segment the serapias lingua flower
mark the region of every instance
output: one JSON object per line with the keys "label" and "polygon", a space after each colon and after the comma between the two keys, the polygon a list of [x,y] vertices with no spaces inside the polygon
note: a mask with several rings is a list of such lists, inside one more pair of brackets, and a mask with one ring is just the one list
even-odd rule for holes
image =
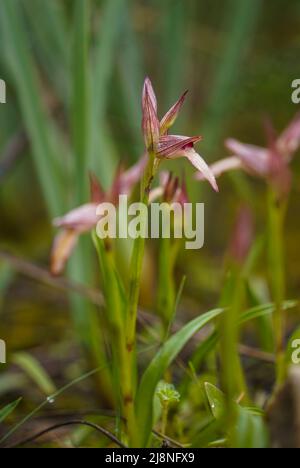
{"label": "serapias lingua flower", "polygon": [[199,136],[190,137],[177,135],[169,135],[169,130],[176,120],[186,98],[187,92],[185,92],[160,121],[158,117],[158,108],[156,96],[151,82],[148,77],[144,82],[142,105],[143,114],[142,127],[147,151],[153,153],[158,160],[175,159],[184,157],[188,159],[192,165],[196,168],[211,185],[215,191],[219,191],[214,174],[204,160],[195,150],[194,145],[203,139]]}
{"label": "serapias lingua flower", "polygon": [[[242,143],[235,139],[227,139],[225,143],[226,147],[234,154],[230,157],[219,161],[212,165],[211,169],[215,177],[218,177],[224,173],[229,171],[241,169],[252,175],[262,178],[272,183],[281,194],[287,193],[290,188],[291,176],[290,165],[296,152],[300,147],[300,113],[296,116],[280,136],[276,136],[275,132],[270,124],[267,125],[267,137],[268,143],[266,148]],[[203,175],[200,173],[195,176],[199,180],[203,180]]]}
{"label": "serapias lingua flower", "polygon": [[65,215],[53,221],[53,225],[61,230],[60,231],[54,241],[51,254],[51,264],[50,268],[53,275],[58,275],[62,273],[66,264],[77,244],[79,236],[85,233],[92,231],[96,226],[99,220],[97,214],[97,208],[100,203],[108,202],[117,206],[120,194],[130,196],[135,186],[141,179],[147,160],[145,155],[133,167],[126,171],[119,169],[116,174],[111,189],[106,192],[102,189],[101,185],[94,174],[90,174],[91,201],[71,211]]}

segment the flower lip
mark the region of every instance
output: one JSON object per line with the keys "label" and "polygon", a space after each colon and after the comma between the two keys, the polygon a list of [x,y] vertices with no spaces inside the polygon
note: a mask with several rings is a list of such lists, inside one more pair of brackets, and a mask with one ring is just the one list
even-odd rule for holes
{"label": "flower lip", "polygon": [[161,158],[166,157],[171,157],[189,148],[193,148],[194,144],[204,139],[200,136],[189,137],[176,135],[166,135],[161,137],[159,143],[158,148],[158,152],[157,156]]}

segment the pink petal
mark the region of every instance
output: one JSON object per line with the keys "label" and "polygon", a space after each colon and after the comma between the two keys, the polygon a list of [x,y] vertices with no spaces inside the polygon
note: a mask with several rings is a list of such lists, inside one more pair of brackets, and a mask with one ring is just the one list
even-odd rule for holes
{"label": "pink petal", "polygon": [[105,197],[105,193],[98,179],[95,174],[91,173],[89,174],[90,180],[90,185],[91,199],[93,203],[97,203],[98,204],[104,201]]}
{"label": "pink petal", "polygon": [[145,102],[149,97],[153,108],[156,114],[158,110],[157,101],[157,99],[153,88],[152,83],[149,77],[148,76],[145,80],[143,90],[143,106]]}
{"label": "pink petal", "polygon": [[236,155],[241,161],[246,168],[252,172],[262,177],[266,177],[268,175],[269,157],[269,151],[263,148],[251,145],[245,144],[233,139],[228,139],[225,143],[226,147]]}
{"label": "pink petal", "polygon": [[294,153],[299,149],[300,145],[300,113],[298,113],[291,123],[278,139],[277,144],[279,151],[286,155],[288,160],[290,161]]}
{"label": "pink petal", "polygon": [[182,151],[189,147],[193,147],[194,144],[202,140],[202,136],[189,137],[172,135],[161,136],[159,141],[157,157],[162,158],[167,158],[178,157],[182,156]]}
{"label": "pink petal", "polygon": [[51,258],[51,263],[50,267],[52,275],[60,275],[63,271],[65,267],[67,261],[70,257],[77,243],[78,237],[78,233],[74,230],[66,229],[59,233],[55,239],[52,249]]}
{"label": "pink petal", "polygon": [[[230,171],[242,169],[243,165],[240,159],[236,157],[233,156],[219,161],[211,165],[210,168],[212,172],[216,178],[220,177],[223,174]],[[199,173],[196,174],[196,179],[198,180],[202,180],[204,179],[203,174]]]}
{"label": "pink petal", "polygon": [[99,219],[96,214],[97,207],[97,203],[91,203],[82,206],[70,212],[64,216],[60,218],[55,219],[53,223],[55,227],[62,227],[67,229],[71,229],[75,230],[79,233],[88,231],[92,229],[97,223]]}
{"label": "pink petal", "polygon": [[189,148],[191,149],[186,150],[184,156],[188,158],[191,163],[198,171],[202,173],[204,177],[211,185],[213,189],[217,192],[219,192],[218,186],[214,175],[212,171],[202,157],[197,153],[195,151],[193,148]]}
{"label": "pink petal", "polygon": [[154,151],[156,152],[156,149],[159,141],[160,133],[160,124],[157,115],[157,111],[154,107],[153,103],[153,99],[149,93],[148,93],[146,88],[143,99],[143,104],[142,109],[143,113],[142,124],[142,128],[144,136],[144,139],[147,150]]}
{"label": "pink petal", "polygon": [[183,105],[187,95],[188,91],[186,91],[181,97],[174,105],[166,114],[163,118],[160,123],[160,131],[161,135],[165,135],[168,131],[170,127],[174,124]]}
{"label": "pink petal", "polygon": [[149,196],[149,203],[152,203],[162,197],[164,193],[164,191],[163,187],[158,187],[151,190]]}

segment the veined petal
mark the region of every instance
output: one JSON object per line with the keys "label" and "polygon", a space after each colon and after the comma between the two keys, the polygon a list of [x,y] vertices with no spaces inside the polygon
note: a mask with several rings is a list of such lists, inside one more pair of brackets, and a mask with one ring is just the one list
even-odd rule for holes
{"label": "veined petal", "polygon": [[60,275],[63,271],[65,267],[66,263],[70,257],[77,243],[78,235],[77,231],[70,229],[66,229],[59,233],[55,239],[52,249],[50,270],[53,275]]}
{"label": "veined petal", "polygon": [[144,105],[145,100],[149,98],[152,104],[152,106],[156,113],[157,114],[158,109],[157,100],[152,84],[152,83],[149,77],[148,76],[145,80],[143,90],[143,103]]}
{"label": "veined petal", "polygon": [[[216,178],[220,177],[223,174],[230,171],[236,170],[243,169],[243,165],[241,161],[238,157],[233,156],[219,161],[211,165],[210,168],[212,172]],[[203,180],[204,178],[203,174],[201,173],[197,173],[196,175],[196,179],[199,180]]]}
{"label": "veined petal", "polygon": [[92,229],[98,223],[98,218],[96,214],[97,207],[97,203],[91,203],[82,206],[70,212],[64,216],[60,218],[56,218],[53,223],[55,227],[61,227],[74,230],[79,233],[88,231]]}
{"label": "veined petal", "polygon": [[160,123],[160,133],[161,135],[165,135],[175,122],[182,107],[186,98],[188,91],[186,91],[180,98],[172,107],[166,114],[163,118]]}
{"label": "veined petal", "polygon": [[159,141],[160,133],[160,126],[157,114],[152,104],[150,97],[146,96],[143,103],[143,111],[142,128],[144,136],[144,139],[147,150],[156,152],[157,146]]}
{"label": "veined petal", "polygon": [[267,149],[259,147],[252,145],[245,144],[233,139],[228,139],[225,143],[226,147],[236,155],[241,161],[246,168],[252,172],[262,177],[266,177],[268,175],[269,165],[269,152]]}
{"label": "veined petal", "polygon": [[277,142],[277,147],[279,151],[287,157],[289,162],[292,158],[293,154],[299,149],[300,145],[300,112],[296,116],[279,138]]}
{"label": "veined petal", "polygon": [[178,157],[182,156],[182,151],[189,147],[193,147],[194,144],[202,140],[201,136],[190,137],[173,135],[165,135],[160,138],[158,147],[158,151],[157,156],[160,158],[167,158]]}
{"label": "veined petal", "polygon": [[219,189],[214,175],[212,171],[204,160],[193,148],[190,148],[185,151],[184,155],[198,171],[202,173],[204,177],[211,185],[213,189],[217,192],[219,192]]}
{"label": "veined petal", "polygon": [[157,102],[153,88],[150,80],[147,78],[144,85],[142,103],[142,110],[143,114],[142,123],[142,128],[144,136],[145,144],[148,151],[152,151],[156,152],[157,146],[159,141],[160,131],[160,127],[159,120],[157,116]]}

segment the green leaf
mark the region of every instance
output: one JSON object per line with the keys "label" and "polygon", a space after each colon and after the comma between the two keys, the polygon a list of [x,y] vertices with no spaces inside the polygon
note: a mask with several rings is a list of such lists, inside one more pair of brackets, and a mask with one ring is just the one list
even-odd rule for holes
{"label": "green leaf", "polygon": [[[259,408],[251,408],[243,407],[237,404],[236,403],[237,415],[237,423],[231,439],[231,444],[237,448],[266,448],[268,444],[268,440],[267,433],[263,418],[265,413]],[[221,421],[226,417],[226,401],[224,393],[212,384],[206,382],[205,387],[206,393],[212,413],[216,420]]]}
{"label": "green leaf", "polygon": [[136,399],[136,408],[138,433],[138,446],[142,447],[147,446],[152,429],[153,413],[153,399],[158,382],[162,379],[163,375],[174,360],[193,336],[195,334],[207,324],[223,313],[223,309],[216,309],[205,314],[195,319],[186,325],[177,333],[170,338],[156,355],[145,372],[141,381]]}
{"label": "green leaf", "polygon": [[215,419],[219,420],[223,418],[226,410],[226,404],[225,397],[223,393],[223,392],[213,385],[209,383],[205,383],[205,389],[209,404],[212,413],[215,418]]}
{"label": "green leaf", "polygon": [[72,61],[71,80],[72,88],[71,111],[72,134],[75,157],[75,164],[76,182],[78,194],[78,204],[85,202],[87,191],[87,162],[88,140],[89,118],[89,100],[88,96],[89,85],[88,74],[89,76],[88,63],[89,27],[90,15],[89,0],[75,0],[74,5],[73,38],[72,51]]}
{"label": "green leaf", "polygon": [[18,353],[13,356],[12,361],[22,369],[38,386],[45,395],[48,396],[56,392],[56,388],[54,384],[49,376],[36,359],[27,353]]}
{"label": "green leaf", "polygon": [[21,402],[22,398],[19,398],[19,399],[10,404],[9,404],[2,409],[0,411],[0,423],[2,423],[16,408],[19,404]]}

